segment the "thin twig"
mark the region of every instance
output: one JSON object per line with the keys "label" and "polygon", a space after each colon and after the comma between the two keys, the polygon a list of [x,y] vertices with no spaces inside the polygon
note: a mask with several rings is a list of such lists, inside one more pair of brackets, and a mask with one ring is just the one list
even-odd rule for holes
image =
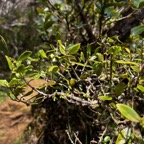
{"label": "thin twig", "polygon": [[47,96],[47,94],[43,92],[32,86],[27,82],[25,78],[23,78],[24,82],[33,90],[44,96]]}
{"label": "thin twig", "polygon": [[67,136],[68,134],[69,140],[70,140],[72,144],[75,144],[72,139],[68,131],[69,130],[66,130]]}
{"label": "thin twig", "polygon": [[74,136],[76,140],[76,142],[78,142],[79,144],[83,144],[82,143],[79,139],[75,133],[74,132]]}
{"label": "thin twig", "polygon": [[102,141],[104,136],[107,131],[107,125],[103,132],[98,143],[101,144]]}

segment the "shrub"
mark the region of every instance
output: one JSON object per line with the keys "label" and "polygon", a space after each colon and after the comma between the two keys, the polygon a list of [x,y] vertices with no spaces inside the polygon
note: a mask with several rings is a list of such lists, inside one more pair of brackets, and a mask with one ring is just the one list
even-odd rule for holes
{"label": "shrub", "polygon": [[[30,105],[34,105],[32,109],[35,121],[30,125],[37,138],[39,143],[74,143],[75,141],[81,143],[110,143],[115,142],[116,144],[127,143],[142,143],[143,127],[143,94],[144,90],[143,83],[143,73],[144,69],[143,64],[143,25],[134,17],[141,16],[143,2],[131,3],[122,1],[118,2],[104,1],[83,1],[79,2],[75,1],[63,1],[56,3],[51,3],[50,1],[42,2],[41,7],[37,7],[36,9],[40,17],[36,22],[39,26],[39,33],[43,41],[39,50],[35,53],[28,51],[24,52],[16,59],[6,55],[7,62],[11,72],[11,81],[1,80],[0,85],[10,88],[10,95],[11,99]],[[27,77],[31,79],[44,79],[46,83],[37,88],[33,87],[27,79]],[[110,25],[116,21],[126,25],[125,30],[120,32],[123,28]],[[33,89],[26,93],[22,93],[27,85]],[[39,95],[33,97],[29,97],[35,90]],[[131,25],[129,21],[137,22],[136,25]],[[127,11],[119,13],[122,8]],[[115,36],[117,29],[119,33]],[[126,9],[127,4],[130,8]]]}

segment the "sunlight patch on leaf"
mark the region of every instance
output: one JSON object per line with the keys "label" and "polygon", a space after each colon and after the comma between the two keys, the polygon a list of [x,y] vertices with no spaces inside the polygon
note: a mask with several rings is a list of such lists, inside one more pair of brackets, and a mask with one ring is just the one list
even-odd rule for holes
{"label": "sunlight patch on leaf", "polygon": [[121,60],[117,60],[114,62],[121,64],[123,64],[128,65],[126,64],[133,65],[140,65],[134,62],[126,61]]}
{"label": "sunlight patch on leaf", "polygon": [[141,118],[137,113],[137,112],[130,107],[124,104],[118,104],[116,105],[118,109],[123,116],[129,120],[133,122],[140,122]]}
{"label": "sunlight patch on leaf", "polygon": [[[116,142],[116,144],[125,144],[129,141],[127,140],[131,141],[128,139],[130,139],[131,133],[131,129],[127,127],[121,131],[118,135]],[[129,142],[128,144],[130,144]]]}
{"label": "sunlight patch on leaf", "polygon": [[68,48],[68,54],[70,55],[75,54],[79,51],[80,47],[80,43],[73,45]]}

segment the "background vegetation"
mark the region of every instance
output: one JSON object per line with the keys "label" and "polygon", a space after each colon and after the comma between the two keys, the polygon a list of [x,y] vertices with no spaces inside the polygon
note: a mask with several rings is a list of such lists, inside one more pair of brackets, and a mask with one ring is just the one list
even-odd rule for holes
{"label": "background vegetation", "polygon": [[[32,111],[34,119],[28,127],[25,133],[25,141],[31,143],[35,141],[40,144],[47,144],[84,143],[88,144],[101,143],[114,143],[118,144],[131,143],[143,144],[143,115],[144,71],[143,58],[144,54],[143,39],[144,26],[143,25],[144,10],[143,6],[144,2],[135,0],[130,1],[96,0],[69,1],[65,0],[57,1],[37,1],[30,4],[35,7],[27,15],[27,22],[25,26],[21,25],[16,25],[16,31],[11,33],[3,28],[1,33],[7,43],[9,52],[10,45],[18,51],[17,55],[11,54],[7,54],[6,45],[5,41],[1,38],[3,47],[1,49],[5,55],[11,73],[10,80],[0,80],[0,84],[5,87],[9,88],[9,94],[10,98],[16,101],[21,102],[32,106]],[[38,88],[32,87],[26,77],[34,79],[43,79],[47,82]],[[27,85],[33,89],[26,93],[22,93]],[[32,91],[35,91],[39,94],[31,98]],[[16,43],[12,44],[16,37]]]}

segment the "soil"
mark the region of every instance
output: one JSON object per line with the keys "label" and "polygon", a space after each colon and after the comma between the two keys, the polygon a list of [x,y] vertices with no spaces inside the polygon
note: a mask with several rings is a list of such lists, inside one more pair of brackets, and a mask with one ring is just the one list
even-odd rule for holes
{"label": "soil", "polygon": [[13,101],[7,98],[4,102],[0,104],[0,144],[16,144],[16,143],[20,144],[20,142],[17,142],[21,139],[24,129],[25,131],[26,126],[30,123],[31,119],[30,107],[28,107],[25,105],[21,103]]}
{"label": "soil", "polygon": [[[5,102],[0,103],[0,144],[24,144],[26,143],[22,142],[23,133],[29,123],[31,122],[32,118],[31,111],[31,107],[19,102],[13,101],[8,98],[3,101]],[[47,82],[41,79],[35,80],[29,78],[25,79],[28,81],[30,85],[36,88],[46,83]],[[27,98],[30,98],[38,94],[35,92],[34,92]],[[32,89],[29,87],[27,87],[24,93],[26,93]]]}

